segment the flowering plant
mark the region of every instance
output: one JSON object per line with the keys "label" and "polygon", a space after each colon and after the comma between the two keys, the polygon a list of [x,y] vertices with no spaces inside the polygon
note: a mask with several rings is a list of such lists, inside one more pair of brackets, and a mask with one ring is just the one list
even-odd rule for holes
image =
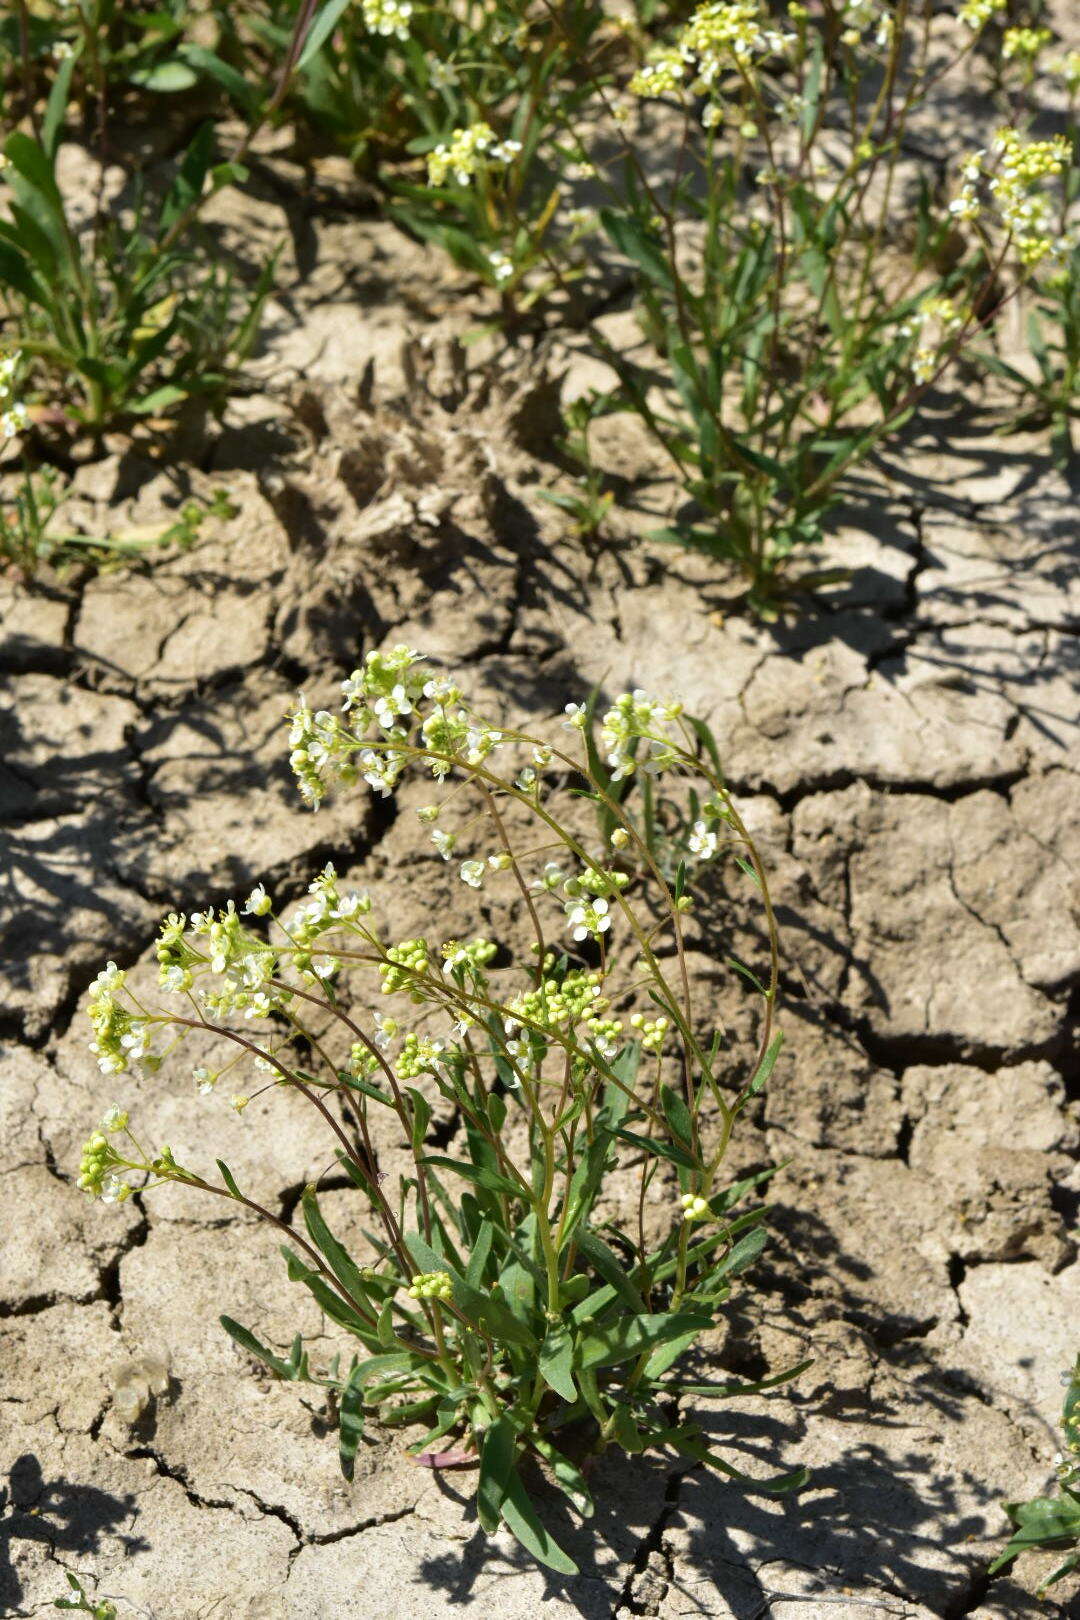
{"label": "flowering plant", "polygon": [[[1013,125],[965,160],[951,198],[940,203],[904,153],[905,134],[937,85],[970,54],[985,22],[1003,8],[1003,0],[970,0],[960,8],[961,41],[940,39],[932,5],[871,6],[864,0],[826,0],[819,15],[793,0],[781,27],[760,0],[704,0],[668,44],[649,50],[628,86],[631,100],[663,104],[683,125],[675,163],[665,174],[651,172],[632,133],[624,138],[622,184],[599,217],[612,244],[635,265],[645,328],[671,385],[657,389],[656,366],[632,367],[609,347],[628,409],[635,411],[664,448],[700,516],[661,532],[659,537],[737,562],[747,578],[751,604],[765,612],[785,589],[824,582],[826,574],[790,578],[791,554],[822,539],[824,519],[853,470],[910,417],[920,399],[971,342],[1012,284],[1062,273],[1077,235],[1058,196],[1072,154],[1064,136],[1034,142]],[[1018,105],[1043,38],[1011,40],[1013,63],[1024,65]],[[626,102],[618,111],[628,129],[633,115]]]}
{"label": "flowering plant", "polygon": [[[454,8],[418,0],[327,0],[320,6],[283,112],[341,147],[385,188],[390,215],[416,236],[434,242],[498,294],[505,317],[525,310],[556,283],[549,260],[557,256],[560,280],[581,270],[581,255],[570,251],[582,236],[582,218],[564,207],[567,179],[580,143],[566,131],[596,100],[588,68],[598,68],[618,35],[599,0],[559,0],[553,5],[525,6],[518,0],[465,0]],[[254,47],[280,54],[302,6],[299,0],[265,0],[236,20]]]}
{"label": "flowering plant", "polygon": [[110,1600],[96,1601],[86,1593],[78,1577],[69,1571],[66,1576],[69,1587],[76,1596],[54,1599],[53,1608],[86,1613],[92,1616],[94,1620],[117,1620],[117,1608]]}
{"label": "flowering plant", "polygon": [[1080,1566],[1080,1360],[1079,1356],[1071,1374],[1064,1374],[1068,1387],[1063,1413],[1064,1451],[1054,1459],[1060,1489],[1057,1496],[1037,1498],[1027,1502],[1007,1504],[1006,1511],[1015,1528],[1009,1544],[989,1569],[992,1574],[1009,1564],[1021,1553],[1039,1548],[1073,1548],[1065,1561],[1042,1582],[1040,1597],[1052,1585]]}
{"label": "flowering plant", "polygon": [[[195,1073],[201,1091],[247,1068],[264,1088],[294,1090],[321,1116],[363,1210],[379,1224],[365,1264],[331,1231],[313,1184],[301,1198],[302,1234],[251,1198],[221,1160],[216,1181],[181,1163],[170,1146],[145,1149],[121,1106],[111,1110],[84,1148],[79,1186],[112,1202],[171,1181],[240,1203],[287,1232],[287,1270],[361,1349],[317,1375],[299,1338],[286,1358],[227,1316],[221,1321],[237,1342],[282,1378],[321,1382],[340,1399],[342,1467],[349,1478],[367,1417],[431,1425],[413,1449],[478,1464],[479,1522],[491,1533],[501,1521],[540,1561],[565,1572],[575,1567],[535,1513],[522,1464],[532,1458],[585,1516],[593,1510],[580,1449],[669,1447],[759,1490],[786,1491],[802,1483],[802,1471],[750,1482],[671,1407],[691,1386],[671,1376],[677,1360],[715,1320],[735,1279],[765,1244],[762,1207],[741,1207],[771,1171],[726,1184],[722,1170],[734,1126],[776,1062],[777,935],[760,859],[725,786],[704,729],[640,691],[620,696],[602,718],[603,776],[591,769],[587,708],[571,704],[555,739],[492,723],[407,647],[375,653],[343,685],[343,713],[299,707],[292,719],[291,762],[304,797],[317,806],[331,786],[363,782],[389,796],[416,770],[434,778],[435,797],[417,811],[437,854],[456,868],[464,893],[508,891],[529,940],[387,938],[368,893],[348,890],[328,864],[297,911],[283,916],[261,884],[242,906],[166,918],[159,941],[160,985],[174,1006],[153,1011],[111,963],[91,989],[92,1046],[104,1073],[158,1069],[193,1030],[221,1040],[222,1062]],[[739,965],[761,1000],[757,1051],[744,1062],[721,1058],[723,1039],[695,1004],[686,946],[690,860],[666,877],[637,826],[606,786],[642,776],[701,786],[693,863],[731,857],[760,900],[768,942],[763,970]],[[583,797],[607,818],[602,848],[574,817]],[[452,1134],[444,1149],[432,1143],[433,1109],[449,1105]],[[785,1374],[758,1383],[705,1385],[710,1393],[732,1395],[780,1383]],[[392,1152],[406,1157],[396,1185],[380,1166]],[[370,1012],[370,984],[386,1011]],[[618,1190],[630,1214],[611,1213]]]}

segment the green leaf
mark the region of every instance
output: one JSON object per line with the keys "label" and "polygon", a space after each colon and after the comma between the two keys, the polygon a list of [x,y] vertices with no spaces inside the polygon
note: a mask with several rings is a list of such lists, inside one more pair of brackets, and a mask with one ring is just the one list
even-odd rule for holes
{"label": "green leaf", "polygon": [[329,0],[316,15],[311,26],[296,65],[296,71],[300,72],[307,68],[329,38],[340,19],[352,0]]}
{"label": "green leaf", "polygon": [[654,1351],[645,1366],[644,1376],[648,1379],[657,1379],[679,1360],[682,1355],[689,1349],[699,1336],[700,1329],[694,1327],[675,1337]]}
{"label": "green leaf", "polygon": [[617,249],[639,266],[651,282],[669,292],[675,291],[671,267],[663,253],[654,233],[648,231],[641,222],[628,213],[601,207],[599,214],[601,226]]}
{"label": "green leaf", "polygon": [[361,1367],[357,1364],[351,1371],[345,1388],[341,1394],[339,1412],[339,1460],[342,1474],[346,1480],[351,1482],[353,1478],[356,1453],[364,1431],[363,1403],[364,1399],[364,1381],[361,1376]]}
{"label": "green leaf", "polygon": [[70,88],[74,71],[82,52],[81,43],[61,61],[52,84],[42,124],[41,140],[44,150],[51,163],[55,161],[70,93]]}
{"label": "green leaf", "polygon": [[14,290],[30,303],[46,309],[47,303],[30,270],[26,258],[6,241],[0,240],[0,290]]}
{"label": "green leaf", "polygon": [[658,1443],[671,1445],[682,1454],[707,1464],[737,1483],[749,1492],[770,1495],[789,1494],[800,1489],[808,1483],[810,1476],[808,1468],[802,1467],[763,1479],[751,1476],[727,1462],[710,1449],[695,1426],[687,1424],[677,1428],[655,1431],[653,1437]]}
{"label": "green leaf", "polygon": [[219,1319],[221,1326],[240,1347],[263,1363],[280,1378],[287,1381],[293,1381],[295,1374],[292,1367],[262,1344],[251,1331],[226,1315],[222,1315]]}
{"label": "green leaf", "polygon": [[791,1381],[813,1364],[812,1358],[807,1358],[791,1367],[763,1379],[752,1382],[739,1381],[723,1384],[699,1384],[676,1380],[664,1382],[657,1385],[658,1390],[680,1395],[704,1395],[726,1400],[740,1396],[756,1394]]}
{"label": "green leaf", "polygon": [[1006,1513],[1017,1528],[1007,1547],[990,1568],[991,1574],[1021,1553],[1032,1548],[1080,1539],[1080,1505],[1064,1496],[1056,1498],[1036,1498],[1028,1502],[1006,1504]]}
{"label": "green leaf", "polygon": [[595,1510],[593,1500],[584,1475],[579,1468],[566,1457],[546,1438],[534,1435],[532,1444],[549,1465],[556,1483],[567,1496],[580,1515],[585,1518],[592,1517]]}
{"label": "green leaf", "polygon": [[396,1341],[393,1326],[393,1303],[391,1298],[387,1298],[380,1309],[376,1327],[376,1335],[380,1344],[387,1349],[392,1348]]}
{"label": "green leaf", "polygon": [[641,1294],[627,1275],[615,1254],[599,1236],[590,1229],[584,1228],[578,1232],[576,1241],[579,1252],[583,1257],[633,1312],[643,1313],[645,1308]]}
{"label": "green leaf", "polygon": [[313,1242],[325,1259],[334,1275],[353,1299],[357,1301],[364,1301],[366,1297],[365,1285],[358,1268],[344,1247],[331,1233],[321,1213],[314,1187],[309,1185],[302,1196],[301,1205],[306,1227]]}
{"label": "green leaf", "polygon": [[548,1533],[540,1521],[517,1471],[512,1470],[501,1508],[502,1519],[515,1537],[540,1563],[563,1574],[574,1575],[579,1573],[578,1567]]}
{"label": "green leaf", "polygon": [[689,1334],[700,1333],[712,1325],[712,1316],[677,1312],[653,1315],[647,1314],[626,1317],[589,1329],[583,1333],[579,1342],[578,1361],[581,1366],[589,1369],[617,1364]]}
{"label": "green leaf", "polygon": [[45,151],[32,137],[21,131],[14,131],[7,139],[4,145],[4,152],[13,168],[43,198],[47,200],[56,217],[63,218],[64,212],[62,199],[56,183],[52,165]]}
{"label": "green leaf", "polygon": [[224,1182],[232,1197],[242,1201],[242,1195],[230,1169],[223,1160],[216,1160],[215,1162]]}
{"label": "green leaf", "polygon": [[522,1197],[522,1189],[514,1182],[485,1166],[479,1166],[442,1155],[427,1155],[420,1162],[425,1165],[449,1170],[488,1191],[507,1194],[517,1197]]}
{"label": "green leaf", "polygon": [[513,1470],[517,1443],[516,1431],[506,1416],[500,1416],[494,1420],[485,1432],[480,1453],[479,1477],[476,1498],[478,1519],[487,1534],[494,1534],[499,1524],[500,1514]]}
{"label": "green leaf", "polygon": [[419,1155],[431,1116],[431,1106],[422,1093],[414,1087],[406,1087],[413,1104],[413,1114],[411,1122],[411,1144],[413,1153]]}
{"label": "green leaf", "polygon": [[160,219],[161,227],[166,231],[190,208],[201,200],[207,175],[212,161],[215,137],[214,125],[208,121],[199,128],[185,154],[177,174],[163,202]]}
{"label": "green leaf", "polygon": [[190,89],[199,81],[195,71],[181,60],[175,58],[146,68],[133,70],[130,76],[132,82],[146,90],[163,93],[177,93]]}
{"label": "green leaf", "polygon": [[198,45],[184,43],[176,54],[198,72],[212,77],[236,102],[249,111],[253,110],[258,98],[257,93],[240,72],[225,62],[213,51]]}
{"label": "green leaf", "polygon": [[658,1138],[645,1137],[621,1128],[614,1133],[620,1139],[652,1155],[661,1157],[683,1168],[695,1170],[700,1168],[698,1161],[683,1148]]}
{"label": "green leaf", "polygon": [[614,1433],[616,1439],[625,1452],[631,1455],[643,1452],[648,1444],[648,1436],[642,1434],[636,1423],[630,1408],[623,1401],[615,1404],[614,1413]]}
{"label": "green leaf", "polygon": [[780,1031],[770,1044],[749,1084],[748,1091],[750,1095],[755,1095],[762,1090],[770,1077],[783,1044],[784,1036]]}
{"label": "green leaf", "polygon": [[190,396],[191,390],[172,384],[168,384],[155,389],[129,405],[128,409],[135,415],[157,415]]}
{"label": "green leaf", "polygon": [[466,1270],[466,1281],[472,1288],[480,1288],[483,1282],[485,1272],[492,1249],[494,1234],[494,1225],[488,1220],[484,1218],[468,1260]]}
{"label": "green leaf", "polygon": [[717,1264],[715,1275],[737,1275],[750,1266],[759,1256],[768,1243],[768,1232],[764,1226],[757,1226],[738,1241],[729,1252]]}
{"label": "green leaf", "polygon": [[660,1087],[661,1104],[666,1119],[676,1139],[688,1148],[693,1144],[693,1126],[691,1114],[683,1096],[665,1084]]}
{"label": "green leaf", "polygon": [[368,1346],[378,1342],[370,1323],[342,1299],[338,1293],[318,1273],[308,1266],[286,1245],[281,1245],[281,1251],[286,1261],[287,1272],[290,1279],[303,1282],[326,1314],[359,1337]]}
{"label": "green leaf", "polygon": [[539,1354],[539,1369],[546,1383],[565,1400],[572,1402],[578,1400],[578,1393],[573,1377],[574,1344],[572,1335],[566,1322],[550,1324]]}

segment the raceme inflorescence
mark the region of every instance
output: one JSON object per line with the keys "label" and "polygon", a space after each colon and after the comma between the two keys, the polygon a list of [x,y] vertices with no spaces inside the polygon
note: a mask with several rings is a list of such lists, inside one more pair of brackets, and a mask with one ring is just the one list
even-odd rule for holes
{"label": "raceme inflorescence", "polygon": [[[359,782],[387,797],[418,776],[431,786],[416,810],[424,839],[462,901],[506,926],[446,939],[437,925],[396,938],[379,918],[396,912],[392,880],[383,903],[326,865],[299,906],[281,909],[263,883],[242,902],[165,919],[157,947],[159,995],[154,999],[111,962],[91,988],[92,1050],[106,1075],[181,1073],[186,1041],[202,1042],[193,1082],[210,1107],[220,1093],[243,1115],[255,1092],[295,1092],[322,1120],[338,1171],[353,1189],[363,1239],[332,1232],[315,1184],[301,1197],[302,1232],[253,1199],[222,1160],[210,1180],[171,1145],[148,1146],[121,1100],[84,1146],[78,1184],[91,1196],[119,1202],[172,1182],[243,1205],[286,1231],[285,1264],[353,1343],[354,1352],[315,1372],[300,1338],[282,1355],[229,1317],[221,1319],[237,1343],[281,1377],[323,1383],[340,1401],[342,1467],[350,1478],[366,1421],[428,1426],[412,1449],[478,1463],[477,1514],[489,1533],[503,1523],[538,1559],[563,1572],[575,1566],[544,1526],[529,1495],[529,1465],[539,1465],[583,1516],[593,1512],[584,1457],[607,1447],[666,1447],[762,1490],[793,1490],[803,1472],[747,1481],[676,1408],[683,1392],[732,1395],[783,1381],[686,1385],[675,1365],[722,1310],[733,1280],[764,1246],[763,1208],[753,1200],[769,1169],[729,1182],[724,1163],[736,1121],[769,1078],[780,1044],[772,1024],[778,979],[777,933],[760,858],[722,778],[714,739],[675,702],[627,692],[594,719],[594,704],[570,704],[559,722],[537,734],[484,716],[449,678],[401,645],[369,656],[343,685],[340,713],[299,705],[291,719],[290,764],[309,804]],[[760,913],[759,963],[734,962],[759,1007],[753,1048],[740,1059],[695,994],[687,940],[696,889],[723,862]],[[682,792],[689,808],[681,835],[661,840],[645,787],[663,781],[665,800]]]}

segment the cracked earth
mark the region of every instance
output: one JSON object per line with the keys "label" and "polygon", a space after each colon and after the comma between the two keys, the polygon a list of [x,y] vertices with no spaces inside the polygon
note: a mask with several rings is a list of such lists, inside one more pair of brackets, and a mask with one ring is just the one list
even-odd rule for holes
{"label": "cracked earth", "polygon": [[[236,515],[148,569],[0,587],[0,847],[0,1156],[6,1231],[0,1266],[0,1610],[21,1617],[47,1614],[69,1568],[149,1620],[432,1620],[441,1615],[857,1620],[991,1620],[1080,1614],[1076,1585],[1042,1606],[1031,1596],[1049,1564],[1032,1556],[992,1582],[984,1573],[1006,1530],[1001,1503],[1043,1490],[1051,1476],[1062,1374],[1080,1345],[1079,766],[1076,496],[1039,433],[1000,435],[974,405],[958,426],[946,400],[854,492],[829,549],[851,576],[793,624],[766,629],[732,611],[730,593],[702,564],[640,538],[674,497],[624,418],[602,424],[604,464],[634,494],[606,547],[587,555],[534,493],[561,475],[546,457],[557,402],[585,384],[573,344],[550,336],[533,353],[457,342],[474,316],[452,271],[435,287],[419,249],[344,205],[330,222],[307,216],[274,316],[260,387],[172,469],[127,446],[77,471],[68,519],[91,533],[164,522],[182,499],[226,489]],[[544,716],[595,687],[670,691],[710,722],[770,870],[784,941],[784,1056],[736,1151],[738,1169],[779,1161],[771,1248],[698,1358],[702,1374],[758,1377],[812,1355],[791,1392],[734,1404],[687,1400],[691,1414],[749,1469],[806,1461],[814,1482],[796,1503],[759,1501],[666,1457],[604,1456],[595,1470],[596,1520],[574,1527],[554,1496],[543,1508],[584,1573],[567,1582],[478,1532],[467,1476],[417,1469],[398,1434],[374,1435],[349,1486],[339,1477],[331,1417],[317,1396],[264,1378],[218,1328],[225,1310],[280,1347],[300,1328],[316,1350],[334,1342],[313,1301],[293,1291],[264,1232],[179,1193],[103,1211],[74,1190],[78,1144],[117,1090],[88,1056],[81,997],[107,956],[130,968],[150,959],[159,914],[219,902],[261,880],[290,900],[329,858],[375,892],[392,881],[403,933],[459,903],[411,817],[353,796],[307,814],[287,778],[281,719],[298,686],[320,700],[368,648],[406,640],[454,669],[491,710]],[[285,1220],[330,1155],[303,1112],[257,1101],[239,1121],[166,1072],[123,1093],[183,1159],[222,1157]],[[738,1030],[707,906],[691,939],[693,969]],[[238,221],[255,257],[277,230],[269,203]],[[346,1186],[328,1177],[325,1204],[340,1226],[356,1218]],[[144,1357],[166,1371],[133,1406],[130,1386]]]}

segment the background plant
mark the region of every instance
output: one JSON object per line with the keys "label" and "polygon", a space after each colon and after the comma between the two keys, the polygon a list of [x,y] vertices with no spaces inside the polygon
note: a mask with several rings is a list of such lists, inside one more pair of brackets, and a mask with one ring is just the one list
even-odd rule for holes
{"label": "background plant", "polygon": [[[397,0],[365,0],[361,8],[332,0],[312,30],[312,44],[295,82],[292,102],[388,187],[391,216],[416,235],[435,242],[502,295],[506,310],[524,309],[552,285],[545,268],[553,222],[565,195],[566,127],[584,115],[595,94],[590,76],[609,50],[614,35],[599,0],[557,0],[555,28],[548,7],[514,0],[474,0],[455,8]],[[280,41],[290,13],[288,9],[260,31]],[[561,222],[560,254],[568,252],[566,220]]]}
{"label": "background plant", "polygon": [[96,1601],[87,1594],[78,1577],[69,1571],[66,1577],[70,1589],[75,1595],[54,1600],[53,1608],[88,1613],[95,1620],[116,1620],[118,1612],[115,1605],[109,1600]]}
{"label": "background plant", "polygon": [[[795,2],[781,27],[753,0],[706,0],[667,46],[650,52],[628,87],[633,97],[662,102],[683,121],[676,159],[667,174],[657,175],[630,134],[624,142],[622,185],[599,217],[612,244],[635,265],[644,328],[667,375],[658,386],[655,367],[633,367],[608,346],[608,358],[621,376],[625,400],[664,447],[700,519],[689,513],[660,537],[736,562],[747,578],[751,603],[766,612],[782,590],[822,582],[822,574],[792,578],[789,565],[798,548],[820,541],[826,517],[852,471],[901,426],[1001,301],[1000,277],[1057,277],[1066,269],[1073,240],[1053,191],[1071,158],[1068,140],[1029,141],[1016,127],[1001,132],[992,149],[966,158],[959,190],[948,204],[921,181],[911,240],[899,254],[893,241],[905,131],[935,84],[969,52],[994,4],[961,7],[971,42],[945,64],[931,52],[933,7],[900,4],[882,14],[869,38],[870,12],[854,0],[827,0],[819,20]],[[967,252],[958,241],[960,224],[971,233]],[[746,189],[747,171],[754,174],[756,198]]]}
{"label": "background plant", "polygon": [[1065,1561],[1043,1581],[1039,1595],[1080,1566],[1080,1360],[1079,1356],[1068,1383],[1062,1419],[1064,1452],[1056,1458],[1059,1493],[1053,1497],[1040,1497],[1024,1503],[1007,1504],[1006,1511],[1015,1528],[1010,1542],[990,1569],[991,1575],[1006,1566],[1022,1553],[1037,1549],[1072,1549]]}
{"label": "background plant", "polygon": [[[576,1567],[545,1529],[529,1497],[525,1460],[538,1461],[582,1515],[593,1511],[581,1451],[667,1446],[759,1490],[792,1490],[803,1472],[750,1482],[675,1411],[682,1393],[734,1394],[777,1384],[686,1384],[672,1371],[722,1308],[732,1283],[764,1246],[763,1209],[751,1201],[769,1170],[728,1184],[723,1167],[734,1126],[776,1062],[777,935],[759,858],[710,755],[676,704],[627,693],[603,715],[604,778],[590,768],[587,708],[571,704],[556,738],[491,724],[406,647],[369,658],[343,685],[343,716],[300,707],[292,720],[291,763],[305,797],[316,806],[332,782],[391,794],[414,769],[432,775],[436,797],[417,812],[465,887],[520,909],[532,947],[514,952],[512,939],[389,940],[375,923],[369,895],[345,891],[329,864],[298,911],[282,917],[261,884],[243,906],[167,918],[159,942],[160,986],[176,1003],[156,1011],[112,963],[91,988],[92,1048],[104,1073],[159,1068],[195,1030],[221,1040],[221,1064],[196,1068],[200,1091],[246,1082],[298,1092],[321,1116],[369,1220],[367,1264],[329,1229],[314,1185],[302,1197],[303,1234],[251,1199],[222,1160],[214,1182],[180,1162],[170,1146],[147,1150],[118,1106],[85,1145],[78,1184],[91,1194],[122,1202],[136,1189],[177,1182],[244,1204],[287,1233],[286,1267],[362,1350],[318,1375],[299,1337],[285,1358],[229,1317],[222,1322],[239,1344],[283,1379],[323,1382],[340,1400],[342,1466],[349,1477],[367,1417],[430,1426],[413,1450],[443,1446],[442,1460],[478,1460],[477,1514],[489,1533],[501,1522],[542,1562],[568,1573]],[[605,785],[644,772],[677,787],[695,780],[702,794],[697,859],[734,859],[762,905],[767,963],[745,970],[761,1005],[756,1051],[739,1060],[694,1000],[683,935],[691,900],[687,862],[668,880]],[[446,1151],[432,1151],[432,1101],[451,1104],[457,1132]],[[619,1176],[636,1214],[622,1223],[600,1213]],[[601,845],[577,826],[588,805],[614,820]],[[388,1144],[410,1159],[395,1185],[378,1167]]]}
{"label": "background plant", "polygon": [[107,535],[88,535],[58,528],[54,517],[61,502],[58,474],[48,466],[38,471],[26,464],[11,496],[0,493],[0,570],[6,567],[29,579],[46,567],[60,571],[86,564],[102,570],[120,563],[129,564],[165,547],[189,548],[195,543],[208,517],[226,518],[236,514],[223,492],[217,492],[210,502],[186,501],[173,522],[143,530]]}
{"label": "background plant", "polygon": [[245,286],[198,235],[199,216],[208,198],[224,187],[246,180],[245,157],[252,141],[283,100],[315,12],[314,0],[302,6],[284,53],[262,87],[251,83],[211,50],[192,46],[200,66],[233,91],[249,113],[249,127],[229,160],[219,161],[212,123],[200,125],[161,201],[153,202],[137,174],[122,207],[106,208],[100,193],[87,226],[77,226],[57,180],[57,160],[77,69],[84,58],[95,55],[96,134],[104,161],[108,88],[105,42],[116,17],[114,6],[86,1],[78,7],[78,42],[62,51],[44,110],[39,118],[32,79],[25,84],[26,126],[8,134],[0,154],[8,217],[0,217],[0,309],[6,317],[7,365],[18,367],[24,391],[16,405],[26,415],[30,399],[43,408],[29,412],[30,418],[79,425],[99,436],[106,427],[138,417],[155,418],[192,398],[218,405],[235,386],[256,336],[262,307],[274,279],[273,257],[250,286]]}
{"label": "background plant", "polygon": [[1080,51],[1072,51],[1061,57],[1052,57],[1045,39],[1040,48],[1043,57],[1050,56],[1049,74],[1061,79],[1068,92],[1066,122],[1072,144],[1072,159],[1063,176],[1057,229],[1061,241],[1070,245],[1048,274],[1035,283],[1026,302],[1025,321],[1028,348],[1032,364],[1025,370],[992,353],[981,353],[980,360],[1015,387],[1027,404],[1018,419],[1018,425],[1051,425],[1059,459],[1066,460],[1075,453],[1075,424],[1080,414],[1080,249],[1074,224],[1080,195]]}

